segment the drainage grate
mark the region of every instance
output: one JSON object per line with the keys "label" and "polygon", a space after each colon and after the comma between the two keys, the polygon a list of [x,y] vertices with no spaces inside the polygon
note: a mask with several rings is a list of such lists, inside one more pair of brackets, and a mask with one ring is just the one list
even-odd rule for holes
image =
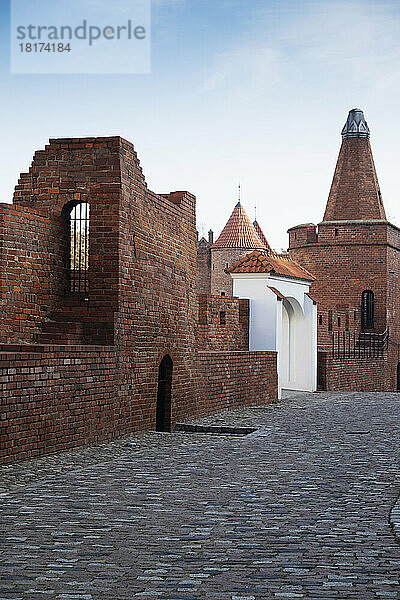
{"label": "drainage grate", "polygon": [[348,435],[363,435],[368,434],[371,432],[368,430],[359,430],[355,431],[346,431],[345,433]]}
{"label": "drainage grate", "polygon": [[251,427],[243,427],[219,426],[197,425],[193,424],[177,423],[175,427],[175,432],[196,433],[206,433],[224,435],[234,435],[243,436],[248,435],[257,431],[257,428]]}

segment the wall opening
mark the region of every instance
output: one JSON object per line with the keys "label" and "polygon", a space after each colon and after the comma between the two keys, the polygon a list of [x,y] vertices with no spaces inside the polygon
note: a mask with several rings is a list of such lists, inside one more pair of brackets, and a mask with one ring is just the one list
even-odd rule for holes
{"label": "wall opening", "polygon": [[171,399],[172,379],[173,363],[170,356],[166,354],[159,365],[158,380],[157,402],[156,409],[156,431],[171,432]]}
{"label": "wall opening", "polygon": [[397,368],[397,392],[400,392],[400,363],[398,363]]}
{"label": "wall opening", "polygon": [[86,296],[89,290],[89,280],[88,276],[89,268],[89,204],[86,202],[80,202],[73,205],[67,205],[66,210],[66,214],[68,219],[69,239],[68,265],[69,283],[69,291],[75,294]]}
{"label": "wall opening", "polygon": [[374,310],[375,304],[374,293],[370,290],[366,290],[362,292],[361,307],[361,326],[363,330],[370,329],[374,329]]}

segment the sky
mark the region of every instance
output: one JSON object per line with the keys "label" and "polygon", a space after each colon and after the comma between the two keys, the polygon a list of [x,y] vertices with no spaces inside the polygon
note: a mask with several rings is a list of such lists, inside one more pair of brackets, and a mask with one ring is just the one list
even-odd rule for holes
{"label": "sky", "polygon": [[43,148],[49,138],[118,135],[134,142],[149,188],[160,193],[184,189],[196,194],[198,230],[204,235],[211,227],[218,236],[237,201],[237,186],[241,183],[242,203],[252,220],[257,205],[257,218],[273,248],[287,248],[287,229],[300,223],[321,222],[341,141],[340,131],[351,108],[362,108],[371,130],[371,142],[388,219],[400,227],[397,174],[399,169],[400,129],[398,113],[400,102],[400,5],[399,1],[341,0],[152,0],[152,61],[150,74],[126,75],[10,75],[9,56],[9,1],[0,0],[0,104],[2,143],[0,147],[0,202],[10,202],[20,172],[27,172],[35,150]]}

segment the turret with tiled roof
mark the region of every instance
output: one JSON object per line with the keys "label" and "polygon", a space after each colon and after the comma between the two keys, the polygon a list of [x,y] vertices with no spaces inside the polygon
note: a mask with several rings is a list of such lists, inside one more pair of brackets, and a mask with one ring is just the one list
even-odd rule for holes
{"label": "turret with tiled roof", "polygon": [[249,218],[239,199],[231,215],[217,240],[211,247],[211,293],[215,295],[232,295],[233,291],[233,284],[231,276],[226,270],[233,263],[253,250],[261,250],[266,253],[272,252],[271,248],[260,227],[257,222],[251,223]]}
{"label": "turret with tiled roof", "polygon": [[236,205],[231,215],[217,240],[213,245],[213,248],[239,248],[248,249],[265,248],[266,246],[256,231],[240,201]]}
{"label": "turret with tiled roof", "polygon": [[342,143],[331,188],[323,221],[380,220],[386,219],[369,139],[370,131],[362,110],[355,108],[350,111],[342,133]]}

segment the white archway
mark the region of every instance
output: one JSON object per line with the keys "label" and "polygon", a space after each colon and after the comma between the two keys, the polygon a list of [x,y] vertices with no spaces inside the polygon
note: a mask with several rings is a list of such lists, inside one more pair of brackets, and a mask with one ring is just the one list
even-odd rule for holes
{"label": "white archway", "polygon": [[283,388],[292,389],[299,389],[299,384],[303,375],[302,346],[304,315],[302,307],[296,299],[292,297],[287,297],[283,300],[282,313],[282,338],[280,364],[281,362],[281,384]]}

